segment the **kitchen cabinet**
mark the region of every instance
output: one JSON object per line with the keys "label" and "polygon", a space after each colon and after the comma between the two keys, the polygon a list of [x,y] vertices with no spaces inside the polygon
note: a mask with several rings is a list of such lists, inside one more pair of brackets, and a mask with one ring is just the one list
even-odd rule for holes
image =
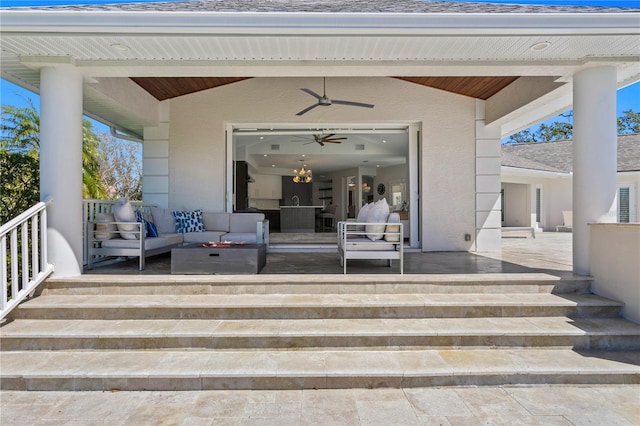
{"label": "kitchen cabinet", "polygon": [[248,185],[249,198],[258,199],[282,199],[282,181],[281,176],[273,175],[262,175],[252,174],[253,182]]}
{"label": "kitchen cabinet", "polygon": [[282,233],[311,233],[315,232],[315,213],[323,207],[321,206],[282,206],[280,212],[281,219],[280,228]]}

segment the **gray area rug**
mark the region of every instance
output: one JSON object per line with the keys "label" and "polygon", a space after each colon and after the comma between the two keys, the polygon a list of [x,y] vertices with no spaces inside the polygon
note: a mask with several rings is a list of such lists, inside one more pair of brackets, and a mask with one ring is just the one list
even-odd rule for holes
{"label": "gray area rug", "polygon": [[335,244],[336,242],[337,234],[333,232],[327,232],[323,233],[270,233],[269,240],[271,244]]}

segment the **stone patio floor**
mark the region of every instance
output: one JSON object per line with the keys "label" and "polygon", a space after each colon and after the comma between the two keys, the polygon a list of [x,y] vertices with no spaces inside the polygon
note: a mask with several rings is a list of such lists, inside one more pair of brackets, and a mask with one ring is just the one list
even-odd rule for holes
{"label": "stone patio floor", "polygon": [[130,392],[2,392],[0,423],[4,426],[15,425],[281,425],[380,425],[384,426],[437,425],[587,425],[604,426],[640,424],[640,385],[602,386],[557,386],[369,389],[268,391]]}
{"label": "stone patio floor", "polygon": [[[542,385],[538,386],[503,386],[436,388],[257,391],[139,392],[0,392],[0,425],[21,425],[396,425],[640,425],[640,385]],[[408,253],[405,263],[405,273],[448,273],[545,272],[562,275],[571,273],[571,234],[542,233],[536,239],[517,237],[503,238],[503,252],[492,254],[443,253]],[[311,253],[271,253],[264,274],[297,273],[341,273],[334,253],[316,253],[312,263],[308,260]],[[139,274],[134,261],[94,269],[93,274]],[[150,261],[143,274],[168,274],[168,257],[159,256]],[[350,273],[394,273],[393,268],[372,268],[370,264],[354,263]]]}

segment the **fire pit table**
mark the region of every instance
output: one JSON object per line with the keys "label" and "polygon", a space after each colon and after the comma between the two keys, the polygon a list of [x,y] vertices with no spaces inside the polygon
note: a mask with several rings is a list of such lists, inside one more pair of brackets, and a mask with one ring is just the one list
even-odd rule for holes
{"label": "fire pit table", "polygon": [[191,244],[171,249],[171,274],[258,274],[266,264],[266,244],[211,243],[213,244]]}

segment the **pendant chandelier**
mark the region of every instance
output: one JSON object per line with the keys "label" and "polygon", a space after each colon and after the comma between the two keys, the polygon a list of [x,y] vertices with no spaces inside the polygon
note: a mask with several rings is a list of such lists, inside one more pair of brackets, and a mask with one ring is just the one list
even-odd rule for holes
{"label": "pendant chandelier", "polygon": [[311,173],[311,169],[305,169],[306,164],[305,166],[304,164],[300,169],[294,169],[293,172],[294,173],[293,180],[296,183],[310,183],[312,179]]}

